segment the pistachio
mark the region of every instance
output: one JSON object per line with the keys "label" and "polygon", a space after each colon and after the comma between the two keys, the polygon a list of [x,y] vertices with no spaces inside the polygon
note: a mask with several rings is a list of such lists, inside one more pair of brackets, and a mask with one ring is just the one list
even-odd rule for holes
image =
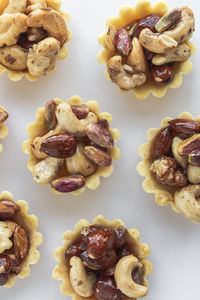
{"label": "pistachio", "polygon": [[189,163],[194,166],[200,167],[200,149],[198,149],[193,151],[189,154],[188,159]]}
{"label": "pistachio", "polygon": [[184,155],[189,155],[192,151],[200,149],[200,134],[195,134],[197,135],[194,135],[190,138],[186,139],[182,142],[179,144],[178,149],[178,154],[181,155],[186,156]]}
{"label": "pistachio", "polygon": [[88,109],[87,105],[83,104],[82,105],[78,105],[76,106],[72,105],[71,108],[73,112],[79,120],[84,119],[88,116],[89,111],[89,107]]}
{"label": "pistachio", "polygon": [[159,32],[163,32],[165,31],[172,26],[177,24],[180,20],[181,14],[181,8],[176,8],[170,11],[169,11],[161,17],[158,21],[155,26],[156,31]]}
{"label": "pistachio", "polygon": [[7,219],[17,214],[20,210],[19,208],[13,201],[9,200],[0,200],[0,219]]}
{"label": "pistachio", "polygon": [[176,136],[178,136],[182,138],[188,138],[194,135],[195,134],[200,133],[200,124],[197,122],[193,120],[187,119],[178,119],[180,118],[169,121],[169,124],[173,131],[173,135]]}
{"label": "pistachio", "polygon": [[93,146],[86,146],[84,149],[84,153],[86,157],[92,161],[97,165],[103,167],[107,167],[111,165],[112,164],[112,160],[111,155],[102,150]]}
{"label": "pistachio", "polygon": [[190,164],[189,163],[187,170],[187,175],[188,181],[192,184],[200,184],[200,167],[194,166]]}
{"label": "pistachio", "polygon": [[124,29],[126,28],[122,28],[118,30],[114,38],[115,43],[115,47],[118,53],[124,55],[124,56],[128,56],[132,49],[132,45],[128,30]]}
{"label": "pistachio", "polygon": [[28,237],[26,232],[24,228],[19,225],[18,225],[15,230],[14,235],[14,241],[15,255],[16,255],[18,259],[22,260],[26,257],[28,253],[29,247]]}
{"label": "pistachio", "polygon": [[88,124],[85,129],[87,135],[92,142],[101,147],[111,150],[114,148],[114,141],[112,136],[110,132],[106,129],[101,126],[101,125],[93,123],[94,124]]}
{"label": "pistachio", "polygon": [[66,193],[71,192],[77,190],[81,188],[85,185],[85,177],[81,175],[75,175],[71,176],[59,178],[51,182],[51,184],[52,188],[62,193]]}
{"label": "pistachio", "polygon": [[47,126],[47,127],[51,130],[55,128],[57,124],[57,120],[55,112],[57,105],[55,102],[56,101],[51,100],[47,102],[45,106],[45,118]]}
{"label": "pistachio", "polygon": [[179,145],[183,140],[178,137],[174,137],[172,144],[172,150],[174,158],[175,158],[180,165],[181,167],[186,168],[187,168],[187,166],[188,162],[187,157],[181,156],[179,155],[177,149],[178,151],[178,147]]}

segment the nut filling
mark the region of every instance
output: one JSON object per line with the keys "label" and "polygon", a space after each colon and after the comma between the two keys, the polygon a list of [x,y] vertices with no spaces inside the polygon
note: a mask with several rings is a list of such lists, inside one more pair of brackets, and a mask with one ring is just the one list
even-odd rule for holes
{"label": "nut filling", "polygon": [[18,205],[12,201],[7,199],[1,199],[0,202],[0,286],[6,285],[10,279],[12,274],[18,275],[21,272],[24,259],[27,257],[29,250],[29,238],[27,233],[25,229],[20,225],[16,219],[16,215],[20,214],[20,209]]}
{"label": "nut filling", "polygon": [[145,296],[148,292],[147,282],[145,276],[150,273],[146,272],[148,268],[146,264],[152,265],[140,257],[137,251],[133,247],[133,245],[130,241],[131,237],[129,232],[125,227],[118,225],[120,227],[111,227],[94,224],[93,225],[83,228],[72,244],[68,246],[65,252],[65,263],[69,272],[69,279],[75,293],[84,298],[93,297],[90,299],[108,300],[117,299],[115,300],[130,299],[135,299]]}
{"label": "nut filling", "polygon": [[191,221],[200,223],[200,203],[199,199],[200,193],[200,122],[189,119],[177,118],[179,119],[174,119],[168,122],[168,126],[161,129],[154,138],[151,144],[151,163],[150,170],[154,173],[158,182],[162,185],[173,188],[174,202],[177,209]]}
{"label": "nut filling", "polygon": [[54,70],[56,65],[56,60],[61,49],[69,39],[69,31],[67,28],[66,22],[62,13],[52,8],[47,6],[46,0],[28,0],[30,1],[22,0],[9,0],[9,3],[0,16],[0,64],[4,66],[7,69],[12,71],[23,72],[30,74],[32,79],[46,75]]}
{"label": "nut filling", "polygon": [[[100,116],[110,117],[108,113],[99,114],[94,107],[98,106],[97,102],[91,100],[86,104],[80,104],[74,96],[74,103],[67,103],[57,99],[47,102],[41,119],[44,124],[45,132],[44,136],[35,136],[30,145],[32,154],[37,161],[32,170],[35,182],[42,185],[50,184],[54,192],[67,193],[77,191],[85,187],[87,181],[100,172],[107,170],[111,173],[112,169],[112,160],[116,158],[117,149],[115,146],[114,138],[116,140],[114,132],[119,132],[110,129],[108,121]],[[98,187],[99,181],[95,183]]]}
{"label": "nut filling", "polygon": [[110,50],[112,54],[111,58],[107,62],[107,68],[108,74],[112,82],[116,83],[122,90],[130,90],[143,85],[149,80],[156,84],[167,84],[171,82],[175,73],[176,64],[187,60],[191,55],[191,50],[187,42],[192,35],[195,29],[195,21],[193,13],[189,7],[181,7],[168,12],[162,16],[154,13],[142,19],[133,20],[133,22],[125,25],[123,28],[117,28],[112,24],[107,32],[106,43],[106,48]]}

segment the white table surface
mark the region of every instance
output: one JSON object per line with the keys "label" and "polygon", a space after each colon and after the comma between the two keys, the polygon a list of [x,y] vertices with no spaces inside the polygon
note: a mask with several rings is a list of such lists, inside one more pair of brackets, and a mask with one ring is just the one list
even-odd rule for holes
{"label": "white table surface", "polygon": [[[180,112],[188,111],[196,116],[200,113],[199,92],[200,64],[200,57],[198,52],[192,59],[194,66],[194,72],[184,77],[183,87],[175,90],[170,90],[162,100],[150,97],[143,101],[136,99],[132,92],[125,94],[120,94],[115,86],[106,80],[104,76],[104,67],[97,62],[96,56],[101,47],[97,42],[97,35],[105,30],[105,20],[107,16],[117,14],[120,7],[125,4],[133,5],[136,1],[128,0],[63,0],[62,8],[71,14],[71,21],[69,25],[74,37],[68,46],[69,54],[66,60],[58,62],[56,72],[35,82],[30,82],[25,79],[16,83],[9,80],[6,74],[0,76],[0,104],[6,107],[10,115],[7,124],[9,128],[9,135],[3,141],[4,150],[0,157],[0,191],[7,190],[12,192],[16,200],[23,199],[30,203],[30,212],[36,214],[40,220],[39,230],[43,233],[45,240],[40,248],[41,258],[39,263],[31,267],[31,276],[23,280],[17,279],[16,284],[10,289],[0,288],[0,300],[58,300],[71,299],[62,295],[59,290],[60,282],[52,279],[52,270],[57,263],[53,257],[53,250],[62,244],[61,235],[67,230],[72,230],[75,223],[82,218],[86,218],[90,220],[98,214],[104,214],[108,219],[118,218],[123,219],[127,228],[136,227],[141,231],[141,240],[149,244],[152,251],[149,259],[154,263],[154,273],[149,277],[150,291],[145,300],[199,300],[199,287],[200,243],[199,239],[200,227],[186,220],[182,215],[175,214],[170,206],[163,208],[155,204],[153,195],[146,194],[141,187],[143,179],[136,172],[136,166],[139,161],[137,149],[146,140],[145,135],[149,127],[159,127],[161,119],[167,116],[176,117]],[[27,137],[25,130],[27,124],[35,120],[35,111],[39,106],[43,106],[47,100],[57,96],[66,101],[73,94],[78,94],[85,100],[95,99],[99,101],[101,111],[108,111],[114,115],[113,127],[119,128],[121,132],[121,139],[118,144],[121,150],[121,158],[114,165],[114,171],[111,177],[102,180],[101,187],[94,191],[87,190],[84,194],[78,197],[67,195],[57,197],[52,194],[49,187],[41,187],[34,182],[31,174],[27,167],[27,156],[21,151],[21,144]],[[168,0],[169,7],[188,5],[193,9],[196,14],[197,25],[196,32],[192,40],[199,49],[199,30],[200,4],[199,0],[184,1],[178,0],[174,1]]]}

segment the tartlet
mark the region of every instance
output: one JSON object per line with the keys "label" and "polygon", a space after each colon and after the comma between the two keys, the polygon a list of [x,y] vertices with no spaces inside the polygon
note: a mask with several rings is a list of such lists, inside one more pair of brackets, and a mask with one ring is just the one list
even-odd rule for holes
{"label": "tartlet", "polygon": [[172,207],[175,212],[181,213],[187,218],[193,222],[200,223],[200,206],[199,202],[200,188],[200,160],[198,150],[199,149],[198,142],[200,130],[200,120],[199,116],[196,120],[187,112],[180,114],[176,120],[168,117],[163,119],[160,128],[152,128],[147,131],[147,143],[140,146],[138,152],[138,153],[142,160],[137,166],[137,172],[146,178],[143,183],[143,188],[146,192],[155,194],[155,200],[158,205],[164,206],[171,202]]}
{"label": "tartlet", "polygon": [[[165,15],[168,11],[167,5],[163,2],[157,2],[153,8],[148,0],[139,0],[134,8],[125,6],[120,9],[118,17],[111,17],[106,20],[106,25],[108,29],[108,33],[104,33],[99,36],[98,41],[105,49],[98,54],[99,63],[107,65],[106,78],[112,81],[118,85],[121,92],[133,89],[136,97],[140,99],[144,99],[152,93],[156,97],[162,97],[166,94],[168,87],[173,88],[177,88],[181,86],[182,82],[182,74],[189,74],[192,70],[192,63],[188,58],[195,53],[195,48],[188,40],[191,36],[194,29],[194,16],[191,10],[187,7],[171,11],[168,17]],[[192,32],[187,32],[188,36],[184,33],[183,37],[179,37],[174,34],[175,29],[180,35],[180,30],[176,30],[180,23],[182,15],[186,13],[193,21],[188,23]],[[171,53],[175,52],[175,57],[183,61],[173,63],[174,59],[174,54],[169,56],[169,48]],[[171,31],[168,29],[172,24],[176,27]],[[160,33],[152,33],[156,31],[155,26]],[[177,48],[179,54],[177,55]]]}
{"label": "tartlet", "polygon": [[[4,123],[8,117],[8,113],[4,107],[0,106],[0,139],[1,139],[5,138],[8,134],[8,128]],[[3,148],[2,144],[0,144],[0,153],[2,152]]]}
{"label": "tartlet", "polygon": [[[148,245],[144,243],[140,243],[140,235],[138,229],[132,229],[126,230],[125,226],[120,220],[116,219],[112,221],[107,221],[105,217],[101,215],[95,218],[91,224],[86,220],[80,220],[75,226],[75,232],[68,231],[63,234],[63,244],[65,245],[54,250],[54,257],[59,264],[55,267],[52,275],[54,279],[61,280],[60,291],[66,296],[72,296],[75,300],[88,299],[92,300],[99,299],[108,299],[105,295],[105,288],[106,282],[113,287],[106,292],[115,294],[110,299],[131,299],[124,295],[121,291],[116,289],[115,280],[119,289],[119,287],[125,292],[128,285],[128,291],[126,291],[134,299],[148,293],[148,283],[146,276],[152,273],[153,269],[152,264],[145,259],[150,253],[150,249]],[[111,254],[105,256],[112,256],[116,249],[118,254],[117,264],[105,270],[105,259],[102,258],[96,259],[97,255],[102,257],[104,251]],[[87,266],[87,272],[91,271],[89,276],[83,278],[88,281],[87,287],[82,280],[82,274],[85,270],[85,266]],[[96,240],[97,236],[105,239],[105,243],[103,246],[100,239]],[[98,262],[99,266],[95,266],[96,272],[94,270],[94,261]],[[88,261],[83,260],[83,256],[88,257],[92,256],[94,258],[85,259]],[[112,264],[111,260],[107,259],[106,265]],[[76,269],[76,263],[80,264],[80,268]],[[115,241],[111,240],[115,235]],[[115,250],[107,250],[112,248],[113,246]],[[81,247],[80,242],[83,242]],[[126,279],[125,282],[121,279]],[[77,240],[79,245],[77,246]],[[102,264],[103,259],[104,263]],[[100,272],[101,276],[99,277]]]}
{"label": "tartlet", "polygon": [[[99,105],[97,101],[89,101],[84,105],[80,96],[74,96],[69,99],[68,103],[56,98],[46,104],[45,108],[39,108],[36,113],[36,122],[32,123],[27,126],[27,131],[29,139],[22,144],[23,151],[29,155],[28,168],[32,173],[36,182],[42,185],[51,184],[52,189],[56,194],[60,194],[64,192],[72,192],[73,195],[78,195],[84,192],[86,187],[93,190],[97,188],[100,184],[100,177],[107,177],[111,175],[113,169],[111,161],[119,158],[120,152],[114,143],[118,141],[120,137],[120,132],[116,129],[110,129],[110,125],[112,121],[112,116],[108,113],[99,113]],[[44,168],[48,171],[44,174]],[[54,169],[52,172],[52,163]]]}
{"label": "tartlet", "polygon": [[[19,0],[18,3],[15,1],[1,0],[0,7],[0,74],[7,72],[10,79],[14,81],[19,81],[25,76],[28,80],[33,81],[54,71],[56,66],[56,59],[64,59],[67,55],[67,50],[65,44],[71,40],[71,31],[66,27],[70,20],[70,16],[65,12],[60,11],[61,4],[61,0]],[[8,33],[3,34],[4,30]]]}
{"label": "tartlet", "polygon": [[[43,241],[43,237],[41,233],[37,232],[38,222],[38,218],[34,215],[28,215],[29,206],[27,202],[22,200],[15,202],[11,192],[5,191],[0,194],[0,241],[1,239],[0,247],[0,266],[1,264],[0,284],[8,288],[13,286],[17,277],[22,279],[30,275],[30,265],[38,263],[40,258],[40,254],[37,248],[41,245]],[[3,272],[3,268],[5,269]]]}

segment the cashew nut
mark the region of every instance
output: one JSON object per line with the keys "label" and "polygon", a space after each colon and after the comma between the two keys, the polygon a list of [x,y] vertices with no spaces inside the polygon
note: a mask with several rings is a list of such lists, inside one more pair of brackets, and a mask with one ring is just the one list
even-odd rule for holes
{"label": "cashew nut", "polygon": [[109,28],[108,33],[107,31],[106,41],[106,45],[108,49],[114,52],[115,50],[115,43],[114,39],[117,32],[117,28],[116,30],[115,26],[111,25]]}
{"label": "cashew nut", "polygon": [[32,49],[29,50],[27,64],[29,72],[31,75],[39,77],[48,73],[54,70],[56,62],[56,59],[60,49],[60,45],[59,41],[52,37],[50,37],[41,41],[37,44],[34,45]]}
{"label": "cashew nut", "polygon": [[86,118],[79,120],[73,112],[71,108],[71,105],[67,103],[60,103],[56,108],[56,115],[59,126],[65,131],[75,135],[78,136],[84,136],[86,135],[85,130],[86,126],[90,123],[94,123],[98,122],[98,118],[97,117],[93,112],[89,112]]}
{"label": "cashew nut", "polygon": [[49,157],[47,158],[46,158],[35,165],[33,173],[34,179],[38,184],[43,185],[49,184],[49,182],[55,178],[61,169],[62,165],[63,165],[64,161],[63,159],[58,159],[53,157]]}
{"label": "cashew nut", "polygon": [[68,36],[68,32],[66,24],[64,19],[61,14],[54,10],[49,8],[45,9],[39,9],[35,10],[28,15],[27,23],[28,27],[41,27],[48,32],[49,32],[50,36],[53,37],[58,40],[62,45],[67,40]]}
{"label": "cashew nut", "polygon": [[148,291],[147,287],[137,284],[133,281],[132,277],[132,273],[133,269],[137,267],[139,261],[136,257],[132,255],[128,255],[119,260],[119,262],[117,263],[114,275],[117,287],[120,291],[128,297],[131,298],[136,298],[145,296],[148,292]]}
{"label": "cashew nut", "polygon": [[142,85],[146,82],[146,75],[143,73],[134,73],[134,71],[132,68],[133,72],[131,73],[129,72],[123,67],[122,62],[122,57],[120,56],[114,56],[108,61],[107,66],[108,73],[112,82],[116,83],[120,88],[125,90],[129,90]]}
{"label": "cashew nut", "polygon": [[161,34],[157,33],[153,33],[150,29],[146,28],[142,30],[139,37],[140,42],[144,48],[154,53],[164,53],[169,51],[177,47],[178,45],[177,41],[176,41],[172,38],[169,36],[165,35],[165,33]]}
{"label": "cashew nut", "polygon": [[28,52],[24,49],[17,45],[13,45],[15,46],[6,46],[2,48],[0,48],[0,63],[8,68],[12,70],[23,70],[27,69],[27,62]]}
{"label": "cashew nut", "polygon": [[27,31],[27,27],[28,28],[26,23],[27,17],[25,14],[20,13],[17,13],[13,14],[4,14],[0,16],[0,47],[2,47],[5,45],[9,46],[14,45],[17,43],[18,39],[20,34]]}
{"label": "cashew nut", "polygon": [[174,198],[175,204],[176,206],[184,216],[194,222],[199,223],[200,223],[200,204],[199,200],[200,192],[200,185],[189,185],[183,188],[179,191],[175,193]]}
{"label": "cashew nut", "polygon": [[190,164],[189,163],[187,170],[187,177],[190,183],[195,184],[200,184],[200,167],[194,166]]}
{"label": "cashew nut", "polygon": [[40,9],[47,8],[46,0],[28,0],[28,6],[26,10],[26,13],[29,14],[35,10]]}
{"label": "cashew nut", "polygon": [[32,151],[35,157],[39,159],[43,159],[49,156],[40,150],[41,146],[41,145],[45,139],[55,134],[61,133],[62,132],[62,128],[61,130],[60,126],[57,126],[55,129],[50,131],[45,135],[41,137],[42,136],[37,137],[34,139],[32,144],[31,145]]}
{"label": "cashew nut", "polygon": [[140,72],[145,73],[147,70],[147,66],[146,57],[145,59],[144,51],[138,38],[136,37],[134,37],[132,41],[132,50],[127,60],[127,64],[133,68],[134,72]]}
{"label": "cashew nut", "polygon": [[0,254],[4,252],[4,251],[9,249],[11,248],[13,244],[11,240],[9,239],[12,235],[12,232],[9,226],[4,222],[1,222],[0,220]]}
{"label": "cashew nut", "polygon": [[[178,43],[189,39],[192,35],[195,29],[195,20],[194,15],[192,11],[189,7],[182,7],[184,8],[174,10],[168,13],[161,18],[156,25],[156,29],[159,33],[160,32],[164,31],[165,36],[166,35],[177,41]],[[180,9],[181,11],[180,18],[174,28],[173,24],[174,26],[173,21],[172,15],[173,17],[174,13],[179,14]],[[173,29],[165,31],[166,27],[170,28],[172,25]],[[172,23],[170,21],[171,19]]]}
{"label": "cashew nut", "polygon": [[187,60],[191,55],[191,51],[188,45],[184,43],[179,45],[178,46],[178,47],[168,52],[161,54],[157,54],[153,57],[152,62],[155,65],[161,65],[172,62],[179,62]]}
{"label": "cashew nut", "polygon": [[78,257],[75,256],[70,259],[70,267],[71,265],[70,274],[70,280],[73,288],[78,295],[84,297],[90,297],[93,295],[94,291],[93,287],[96,279],[96,276],[94,272],[86,273],[85,267],[83,264],[82,260]]}
{"label": "cashew nut", "polygon": [[172,149],[173,155],[175,159],[180,165],[181,166],[184,168],[187,168],[188,161],[187,157],[181,156],[179,155],[177,150],[178,148],[178,146],[183,140],[178,137],[175,137],[173,140],[172,145]]}
{"label": "cashew nut", "polygon": [[76,153],[71,157],[66,159],[66,163],[67,169],[70,174],[80,174],[84,176],[88,176],[95,172],[96,170],[96,165],[90,160],[86,158],[83,152],[84,148],[82,144],[78,144]]}
{"label": "cashew nut", "polygon": [[9,2],[8,6],[4,9],[3,14],[8,13],[6,14],[21,13],[25,13],[26,9],[27,1],[25,0],[9,0]]}

